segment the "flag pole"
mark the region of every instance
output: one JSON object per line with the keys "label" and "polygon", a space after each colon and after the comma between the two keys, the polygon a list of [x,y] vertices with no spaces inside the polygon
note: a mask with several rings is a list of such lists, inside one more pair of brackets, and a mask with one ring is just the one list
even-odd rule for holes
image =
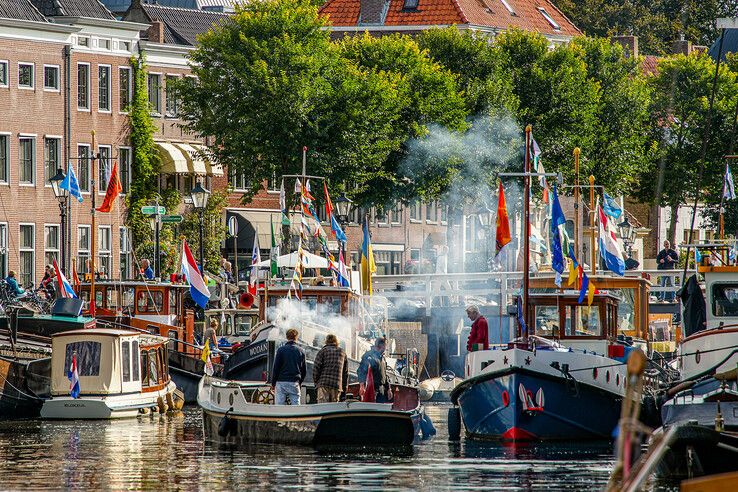
{"label": "flag pole", "polygon": [[[723,186],[721,192],[721,199],[719,213],[719,236],[722,241],[724,238],[724,205],[725,197],[727,172],[725,172],[723,178]],[[728,160],[731,156],[726,156],[726,169],[728,165]]]}
{"label": "flag pole", "polygon": [[591,175],[589,176],[590,188],[590,235],[591,263],[591,272],[593,276],[596,275],[596,263],[597,265],[596,246],[595,235],[597,234],[597,230],[595,226],[595,221],[597,216],[597,212],[595,209],[595,186],[594,188],[595,177]]}
{"label": "flag pole", "polygon": [[573,151],[574,159],[575,174],[574,195],[574,207],[575,211],[574,230],[574,250],[577,258],[581,261],[582,257],[580,249],[579,229],[580,225],[580,208],[579,169],[580,150],[577,146]]}
{"label": "flag pole", "polygon": [[90,291],[90,300],[89,307],[90,316],[94,318],[96,313],[95,298],[96,300],[95,289],[95,283],[96,269],[95,265],[96,227],[96,196],[97,194],[95,176],[95,172],[97,165],[97,155],[95,151],[96,147],[96,132],[92,129],[91,134],[92,157],[91,158],[91,211],[90,258],[90,272],[91,276]]}
{"label": "flag pole", "polygon": [[[529,276],[530,264],[530,174],[530,143],[532,127],[530,124],[525,127],[525,162],[524,191],[524,217],[523,232],[524,238],[523,279],[523,320],[526,327],[531,326],[529,319],[529,311],[528,307],[529,301],[529,292],[530,280]],[[528,335],[527,328],[523,335],[526,340]]]}

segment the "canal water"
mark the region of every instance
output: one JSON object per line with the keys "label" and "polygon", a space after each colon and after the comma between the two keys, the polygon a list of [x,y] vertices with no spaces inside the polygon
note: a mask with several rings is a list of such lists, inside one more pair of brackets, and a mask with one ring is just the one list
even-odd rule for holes
{"label": "canal water", "polygon": [[311,448],[265,445],[244,449],[224,449],[203,441],[200,412],[197,407],[189,407],[178,415],[149,417],[117,422],[70,422],[0,421],[0,490],[49,488],[130,489],[230,490],[301,488],[311,490],[514,490],[602,490],[614,462],[610,444],[552,444],[517,447],[467,441],[450,443],[445,423],[447,406],[431,406],[428,411],[439,433],[408,451],[349,454],[340,450],[318,451]]}

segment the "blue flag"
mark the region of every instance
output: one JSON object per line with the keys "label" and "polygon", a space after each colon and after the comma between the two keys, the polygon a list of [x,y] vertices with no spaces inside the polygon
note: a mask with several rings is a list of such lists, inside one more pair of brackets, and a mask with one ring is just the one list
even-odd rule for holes
{"label": "blue flag", "polygon": [[59,185],[59,187],[66,190],[81,203],[83,200],[78,182],[74,172],[74,167],[70,165],[69,169],[69,173],[65,177],[63,181]]}
{"label": "blue flag", "polygon": [[604,193],[603,210],[605,214],[610,216],[615,219],[619,219],[622,213],[622,210],[613,197],[610,196],[606,193]]}
{"label": "blue flag", "polygon": [[347,237],[333,214],[331,214],[330,217],[331,224],[331,228],[337,240],[345,242],[347,241]]}
{"label": "blue flag", "polygon": [[560,275],[564,271],[565,265],[560,233],[560,226],[564,225],[566,222],[558,197],[556,185],[553,186],[553,197],[551,211],[551,242],[552,264],[552,269]]}
{"label": "blue flag", "polygon": [[517,296],[517,319],[520,324],[521,328],[521,334],[526,335],[527,333],[527,327],[523,313],[522,296]]}
{"label": "blue flag", "polygon": [[732,176],[728,163],[726,161],[726,169],[724,179],[724,184],[723,197],[729,200],[732,200],[736,198],[735,188]]}
{"label": "blue flag", "polygon": [[578,304],[582,304],[587,296],[589,288],[589,279],[587,275],[582,272],[582,277],[579,297],[578,300]]}

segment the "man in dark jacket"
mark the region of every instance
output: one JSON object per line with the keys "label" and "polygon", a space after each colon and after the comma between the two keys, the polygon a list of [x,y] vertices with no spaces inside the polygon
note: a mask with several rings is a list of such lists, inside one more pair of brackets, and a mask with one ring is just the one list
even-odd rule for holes
{"label": "man in dark jacket", "polygon": [[338,341],[336,335],[330,334],[326,336],[325,345],[316,356],[313,367],[313,379],[317,388],[317,399],[318,403],[327,403],[339,401],[339,397],[341,392],[346,390],[348,383],[348,368],[347,357],[344,350],[338,346]]}
{"label": "man in dark jacket", "polygon": [[365,393],[368,374],[371,369],[374,389],[375,399],[376,403],[384,403],[392,400],[393,396],[389,383],[386,371],[386,361],[384,357],[384,353],[386,348],[386,338],[380,337],[375,340],[373,348],[365,353],[362,357],[357,373],[358,378],[360,385],[360,394],[363,398]]}
{"label": "man in dark jacket", "polygon": [[[657,254],[657,270],[673,270],[679,258],[678,253],[670,247],[669,241],[664,241],[663,246],[665,247]],[[672,277],[670,276],[663,275],[659,277],[659,283],[661,287],[672,287]],[[664,301],[673,302],[675,297],[675,292],[661,292],[659,295],[659,300]]]}
{"label": "man in dark jacket", "polygon": [[475,305],[469,305],[466,310],[468,316],[472,323],[471,331],[467,343],[467,351],[480,350],[480,349],[487,350],[489,349],[488,331],[488,324],[486,319],[481,314],[478,307]]}
{"label": "man in dark jacket", "polygon": [[300,387],[306,376],[306,364],[305,353],[296,343],[298,336],[298,331],[294,329],[290,329],[286,331],[287,342],[277,350],[271,374],[270,380],[272,388],[275,392],[276,405],[299,405],[301,397]]}

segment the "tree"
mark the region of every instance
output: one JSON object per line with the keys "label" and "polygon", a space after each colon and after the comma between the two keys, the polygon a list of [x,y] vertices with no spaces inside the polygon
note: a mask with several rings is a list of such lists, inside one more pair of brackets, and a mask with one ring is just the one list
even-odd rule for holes
{"label": "tree", "polygon": [[[648,81],[653,90],[653,98],[650,110],[652,129],[652,158],[641,174],[640,197],[656,205],[671,207],[671,217],[667,237],[674,243],[678,209],[698,194],[702,201],[719,202],[724,165],[722,158],[728,147],[728,139],[732,132],[736,99],[736,76],[725,64],[721,65],[713,111],[708,111],[715,71],[715,62],[705,54],[694,53],[688,56],[677,55],[662,59],[658,66],[658,74]],[[708,118],[711,122],[706,157],[701,161],[701,150]],[[700,181],[699,175],[700,163],[706,167]]]}

